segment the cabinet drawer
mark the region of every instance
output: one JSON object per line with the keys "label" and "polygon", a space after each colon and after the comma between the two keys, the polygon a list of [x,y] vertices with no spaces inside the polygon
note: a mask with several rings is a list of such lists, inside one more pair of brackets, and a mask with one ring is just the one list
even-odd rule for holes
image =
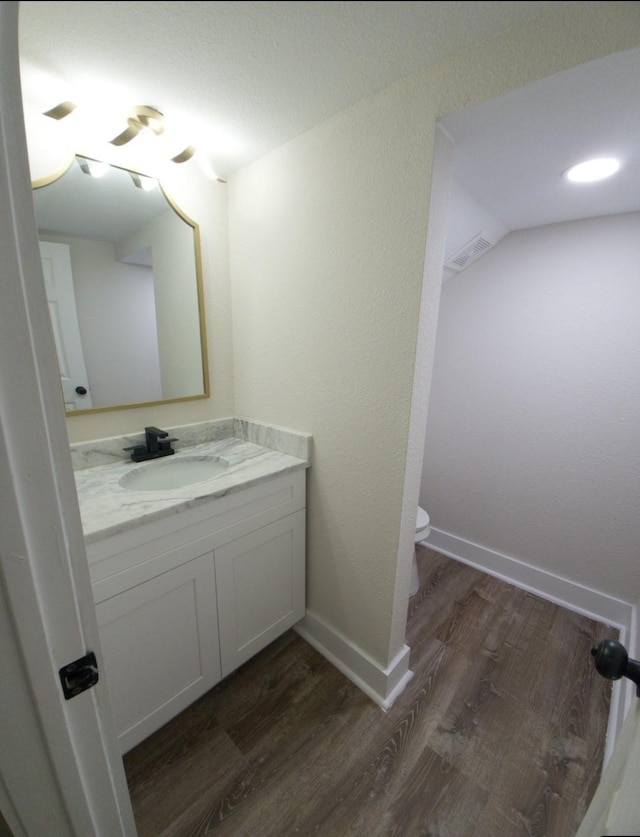
{"label": "cabinet drawer", "polygon": [[306,471],[300,470],[281,475],[254,486],[250,486],[218,498],[204,498],[182,511],[168,513],[166,517],[152,523],[144,523],[132,529],[88,545],[87,552],[92,582],[97,582],[128,570],[166,553],[195,544],[195,552],[202,554],[305,507]]}

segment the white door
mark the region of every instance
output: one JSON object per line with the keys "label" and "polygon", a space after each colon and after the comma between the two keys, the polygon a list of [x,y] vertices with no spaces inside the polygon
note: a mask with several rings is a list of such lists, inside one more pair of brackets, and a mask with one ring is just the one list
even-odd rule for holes
{"label": "white door", "polygon": [[[132,837],[136,831],[107,693],[83,535],[78,506],[39,254],[21,102],[18,53],[18,1],[0,1],[0,248],[4,270],[0,284],[0,458],[0,658],[3,664],[0,691],[0,810],[14,837]],[[90,651],[96,652],[100,677],[94,686],[66,700],[58,670]]]}
{"label": "white door", "polygon": [[640,833],[640,797],[638,793],[638,778],[640,774],[640,700],[634,697],[634,702],[626,716],[610,758],[587,813],[575,837],[637,837]]}
{"label": "white door", "polygon": [[92,405],[78,320],[69,247],[67,244],[39,241],[42,266],[64,399],[65,411],[91,409]]}

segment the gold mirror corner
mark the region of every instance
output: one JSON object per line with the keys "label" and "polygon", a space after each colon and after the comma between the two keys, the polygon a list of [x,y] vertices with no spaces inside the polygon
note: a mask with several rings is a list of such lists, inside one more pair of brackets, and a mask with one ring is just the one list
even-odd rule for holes
{"label": "gold mirror corner", "polygon": [[75,154],[59,170],[32,183],[34,203],[43,271],[67,417],[204,399],[210,396],[202,263],[199,226],[180,209],[157,180],[134,171]]}

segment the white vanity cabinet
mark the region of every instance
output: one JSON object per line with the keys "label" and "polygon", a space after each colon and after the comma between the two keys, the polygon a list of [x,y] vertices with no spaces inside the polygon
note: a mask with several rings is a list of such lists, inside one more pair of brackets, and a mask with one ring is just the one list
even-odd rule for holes
{"label": "white vanity cabinet", "polygon": [[109,692],[122,752],[126,752],[181,711],[220,680],[220,661],[216,646],[218,631],[215,599],[209,592],[215,589],[213,557],[211,553],[179,565],[98,602],[96,608]]}
{"label": "white vanity cabinet", "polygon": [[305,469],[299,469],[213,499],[203,499],[152,523],[146,523],[87,545],[106,678],[122,752],[131,749],[303,617],[305,609]]}
{"label": "white vanity cabinet", "polygon": [[222,678],[225,677],[304,616],[305,596],[304,552],[305,548],[305,511],[301,510],[217,549],[214,554]]}

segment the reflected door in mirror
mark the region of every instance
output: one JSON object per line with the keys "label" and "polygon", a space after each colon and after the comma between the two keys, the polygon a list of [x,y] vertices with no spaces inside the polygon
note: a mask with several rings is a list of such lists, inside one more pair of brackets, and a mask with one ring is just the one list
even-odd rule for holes
{"label": "reflected door in mirror", "polygon": [[91,409],[92,405],[89,383],[87,377],[77,314],[69,249],[66,245],[48,242],[40,242],[41,259],[55,345],[60,373],[65,408],[67,412],[77,410]]}

